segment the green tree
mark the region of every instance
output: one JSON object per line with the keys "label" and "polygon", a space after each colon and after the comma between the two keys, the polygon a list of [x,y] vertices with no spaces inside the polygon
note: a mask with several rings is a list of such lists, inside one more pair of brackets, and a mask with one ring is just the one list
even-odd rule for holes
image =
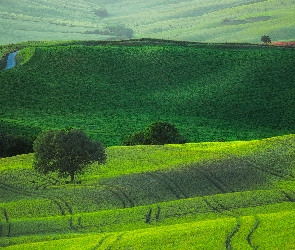
{"label": "green tree", "polygon": [[75,174],[82,172],[90,164],[96,162],[99,164],[105,163],[106,159],[106,155],[104,146],[100,142],[91,140],[83,131],[73,129],[67,130],[52,130],[44,132],[35,140],[33,147],[35,153],[33,165],[34,169],[44,174],[48,174],[50,172],[58,172],[60,176],[71,176],[71,182],[74,182]]}
{"label": "green tree", "polygon": [[0,133],[0,157],[10,157],[12,156],[21,154],[25,154],[33,152],[33,143],[34,139],[32,138],[20,135],[11,135],[1,132]]}
{"label": "green tree", "polygon": [[180,135],[180,134],[175,126],[167,122],[155,122],[157,123],[153,123],[146,129],[145,136],[146,141],[148,144],[157,145],[168,144],[179,143],[183,143],[187,141]]}
{"label": "green tree", "polygon": [[122,143],[124,145],[153,145],[174,144],[179,144],[187,142],[187,140],[182,137],[175,126],[167,122],[156,122],[151,124],[150,124],[148,128],[144,131],[138,132],[132,135],[127,137]]}
{"label": "green tree", "polygon": [[268,36],[264,35],[261,37],[261,41],[265,43],[271,43],[271,38]]}

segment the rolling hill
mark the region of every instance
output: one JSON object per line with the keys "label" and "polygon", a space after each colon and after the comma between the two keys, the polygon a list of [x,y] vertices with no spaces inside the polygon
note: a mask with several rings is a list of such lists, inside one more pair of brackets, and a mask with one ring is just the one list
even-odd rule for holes
{"label": "rolling hill", "polygon": [[57,178],[55,174],[44,176],[38,174],[32,168],[32,154],[0,159],[0,247],[7,249],[124,249],[220,249],[294,249],[295,191],[294,179],[295,139],[294,134],[260,140],[246,141],[199,143],[191,143],[180,145],[107,147],[108,160],[106,164],[100,167],[92,164],[85,174],[80,176],[81,184],[65,184],[65,180]]}
{"label": "rolling hill", "polygon": [[59,0],[36,0],[32,1],[24,0],[12,0],[10,1],[1,1],[0,20],[0,44],[6,44],[36,40],[113,40],[125,38],[139,38],[143,37],[178,40],[183,40],[205,42],[260,42],[261,35],[268,35],[275,41],[286,41],[295,40],[294,19],[295,4],[294,0],[287,0],[283,1],[277,0],[224,0],[216,2],[212,0],[153,1],[118,0],[114,1],[74,0],[69,4]]}
{"label": "rolling hill", "polygon": [[119,145],[124,137],[146,128],[150,123],[158,121],[167,121],[175,125],[186,138],[193,142],[203,141],[246,140],[270,137],[294,132],[295,116],[294,109],[295,91],[294,87],[295,77],[294,48],[232,44],[216,44],[180,43],[168,41],[147,40],[143,39],[123,42],[88,42],[88,47],[74,42],[62,45],[38,43],[18,45],[21,49],[17,56],[18,66],[10,70],[0,70],[1,85],[0,100],[1,129],[36,135],[45,129],[73,127],[84,130],[90,136],[101,141],[106,145]]}

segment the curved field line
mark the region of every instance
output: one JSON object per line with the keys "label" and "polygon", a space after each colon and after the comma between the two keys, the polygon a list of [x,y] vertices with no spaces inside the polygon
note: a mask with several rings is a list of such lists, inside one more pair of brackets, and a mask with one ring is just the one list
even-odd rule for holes
{"label": "curved field line", "polygon": [[157,205],[157,211],[155,216],[156,222],[159,222],[160,221],[161,207]]}
{"label": "curved field line", "polygon": [[122,189],[118,188],[118,189],[130,204],[130,207],[134,207],[135,206],[134,202]]}
{"label": "curved field line", "polygon": [[125,200],[121,197],[119,193],[115,191],[110,188],[107,189],[114,195],[112,196],[114,196],[120,200],[122,204],[122,207],[125,208],[126,208],[126,204]]}
{"label": "curved field line", "polygon": [[230,216],[233,216],[234,215],[232,211],[228,210],[230,209],[228,208],[221,203],[219,202],[215,199],[213,198],[215,197],[211,197],[211,198],[214,202],[215,203],[220,207],[218,209],[220,213],[226,214]]}
{"label": "curved field line", "polygon": [[144,173],[149,176],[158,182],[158,183],[163,184],[163,186],[173,194],[177,199],[181,199],[183,195],[178,192],[171,186],[169,182],[166,181],[168,180],[163,179],[163,178],[160,174],[160,177],[157,173],[151,172],[147,172],[149,173]]}
{"label": "curved field line", "polygon": [[21,191],[19,188],[6,184],[2,182],[0,182],[0,188],[1,188],[10,192],[15,193],[21,194],[27,196],[33,197],[35,196],[43,198],[48,199],[55,203],[59,209],[62,215],[65,215],[65,212],[62,206],[58,200],[59,198],[54,197],[54,198],[49,197],[42,195],[39,193],[35,193],[31,191],[30,192],[23,189]]}
{"label": "curved field line", "polygon": [[41,180],[45,182],[40,184],[41,185],[36,186],[36,190],[40,189],[42,186],[45,190],[48,186],[53,184],[53,185],[58,183],[59,182],[61,181],[53,177],[49,176],[47,176],[45,177],[40,174],[32,172],[31,174],[30,172],[31,175],[36,176],[36,177],[41,179]]}
{"label": "curved field line", "polygon": [[215,173],[210,173],[210,174],[213,178],[215,180],[221,184],[227,191],[228,192],[232,192],[235,190],[233,190],[226,184],[221,180],[223,179],[221,179],[214,174]]}
{"label": "curved field line", "polygon": [[[5,221],[7,225],[7,234],[5,236],[3,235],[5,237],[10,237],[11,233],[11,225],[7,211],[5,208],[2,208],[4,217],[5,219]],[[3,227],[0,223],[0,237],[2,236],[3,232]]]}
{"label": "curved field line", "polygon": [[149,210],[147,214],[145,216],[145,223],[149,224],[151,222],[152,216],[152,210],[153,212],[152,208],[149,208]]}
{"label": "curved field line", "polygon": [[[282,190],[279,191],[287,198],[289,202],[294,202],[295,200],[295,199],[290,196],[286,191]],[[291,189],[290,191],[294,193]]]}
{"label": "curved field line", "polygon": [[245,162],[249,164],[251,168],[252,167],[254,170],[258,170],[257,169],[264,173],[268,173],[267,174],[275,176],[281,178],[285,178],[288,177],[284,175],[280,172],[276,171],[273,170],[275,169],[269,170],[270,169],[266,166],[263,166],[260,162],[259,164],[255,162],[252,161],[254,160],[245,159],[244,157],[240,157],[240,159],[241,159]]}
{"label": "curved field line", "polygon": [[218,213],[222,213],[221,212],[217,207],[212,205],[205,197],[202,197],[202,198],[208,207],[209,207],[214,211]]}
{"label": "curved field line", "polygon": [[122,202],[123,208],[125,208],[127,207],[126,200],[129,204],[129,207],[134,207],[135,205],[135,204],[132,198],[129,197],[120,187],[111,185],[103,185],[103,187],[105,187],[107,189],[116,197]]}
{"label": "curved field line", "polygon": [[111,235],[107,235],[105,236],[104,236],[92,250],[98,250],[99,248],[103,243],[106,239],[111,237]]}
{"label": "curved field line", "polygon": [[206,174],[204,170],[198,169],[198,170],[204,177],[205,178],[210,182],[218,189],[223,193],[226,193],[230,191],[231,190],[226,190],[223,186],[225,185],[221,183],[221,184],[214,180],[215,177],[212,177],[212,174],[207,173]]}
{"label": "curved field line", "polygon": [[[156,173],[155,171],[154,173],[162,177],[166,182],[166,183],[170,183],[168,184],[171,185],[172,183],[175,188],[175,190],[177,190],[181,196],[184,196],[181,198],[188,198],[188,194],[187,196],[185,193],[175,181],[166,174],[158,172]],[[167,181],[167,180],[170,181],[168,182]]]}
{"label": "curved field line", "polygon": [[256,230],[258,227],[260,223],[259,219],[256,216],[255,218],[255,222],[251,230],[250,231],[250,232],[246,238],[248,243],[252,248],[253,249],[257,249],[258,247],[253,245],[252,241],[251,239],[253,234]]}
{"label": "curved field line", "polygon": [[117,236],[117,237],[107,249],[109,250],[112,249],[112,244],[113,246],[116,242],[120,241],[121,237],[125,234],[123,233],[122,233]]}
{"label": "curved field line", "polygon": [[241,227],[241,223],[237,220],[239,219],[236,219],[236,225],[232,232],[228,235],[226,239],[225,244],[227,250],[232,250],[233,248],[231,244],[232,239],[236,234],[240,228]]}

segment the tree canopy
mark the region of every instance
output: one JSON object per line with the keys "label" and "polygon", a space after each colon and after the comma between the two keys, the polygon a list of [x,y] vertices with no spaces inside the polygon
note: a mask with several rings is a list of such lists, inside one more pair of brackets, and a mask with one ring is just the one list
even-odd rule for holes
{"label": "tree canopy", "polygon": [[145,131],[141,131],[127,137],[122,143],[122,144],[127,145],[155,145],[172,144],[176,144],[185,143],[187,140],[182,137],[175,126],[167,122],[157,122],[150,124]]}
{"label": "tree canopy", "polygon": [[52,130],[44,132],[35,140],[33,147],[35,153],[33,167],[38,171],[47,175],[50,172],[58,172],[60,176],[70,176],[73,183],[75,174],[81,172],[90,164],[96,162],[99,164],[105,163],[106,159],[106,155],[104,146],[100,142],[92,140],[82,131],[74,129],[67,130]]}
{"label": "tree canopy", "polygon": [[268,36],[264,35],[261,37],[261,41],[265,43],[271,43],[271,38]]}
{"label": "tree canopy", "polygon": [[5,133],[0,131],[0,157],[10,157],[15,155],[24,154],[30,153],[33,152],[33,143],[34,139],[31,137],[29,137],[21,135],[14,135]]}

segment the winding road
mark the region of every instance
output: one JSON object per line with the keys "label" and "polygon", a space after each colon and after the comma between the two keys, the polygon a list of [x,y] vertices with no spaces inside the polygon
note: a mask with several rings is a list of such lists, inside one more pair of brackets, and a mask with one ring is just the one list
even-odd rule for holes
{"label": "winding road", "polygon": [[7,61],[7,65],[5,69],[8,70],[6,69],[10,69],[16,66],[16,63],[15,58],[17,54],[19,51],[17,51],[10,53],[8,56]]}

